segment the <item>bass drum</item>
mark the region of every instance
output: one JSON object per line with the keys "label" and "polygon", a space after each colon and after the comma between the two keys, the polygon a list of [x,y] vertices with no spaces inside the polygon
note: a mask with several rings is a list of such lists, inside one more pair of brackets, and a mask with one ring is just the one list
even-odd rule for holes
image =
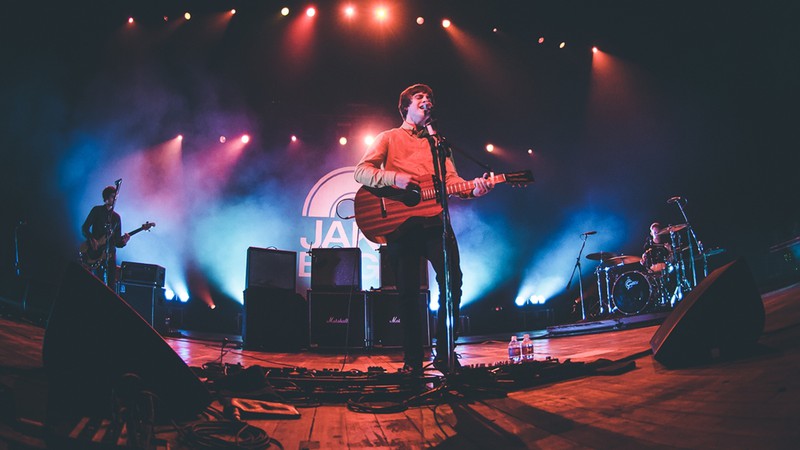
{"label": "bass drum", "polygon": [[637,314],[644,310],[648,305],[653,294],[653,284],[647,276],[641,272],[637,271],[631,271],[621,274],[615,281],[612,290],[612,296],[615,308],[619,311],[626,315]]}

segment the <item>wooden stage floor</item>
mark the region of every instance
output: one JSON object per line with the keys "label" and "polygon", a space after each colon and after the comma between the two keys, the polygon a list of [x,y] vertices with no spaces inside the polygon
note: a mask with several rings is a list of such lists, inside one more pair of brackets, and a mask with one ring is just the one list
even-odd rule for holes
{"label": "wooden stage floor", "polygon": [[[649,342],[658,326],[650,326],[590,334],[539,338],[534,341],[537,359],[548,357],[588,363],[601,359],[635,361],[635,369],[620,374],[582,376],[515,390],[500,398],[485,398],[456,392],[438,401],[390,413],[353,412],[342,402],[301,407],[299,420],[249,420],[287,449],[389,448],[393,449],[442,448],[464,449],[549,448],[620,448],[759,449],[796,448],[800,433],[800,284],[764,294],[766,325],[756,353],[682,369],[668,369],[653,359]],[[0,448],[45,448],[38,424],[44,421],[46,381],[40,360],[44,329],[14,320],[0,318],[0,382],[5,402],[15,405],[14,414],[24,419],[21,423],[8,416],[0,428]],[[400,352],[375,352],[347,355],[328,353],[265,353],[229,348],[223,356],[223,363],[270,367],[296,367],[366,371],[376,365],[395,372],[403,363]],[[166,341],[190,367],[220,360],[220,342],[168,337]],[[458,345],[463,365],[492,364],[504,359],[506,339]],[[172,448],[191,448],[180,442],[173,426],[159,426],[157,435]]]}

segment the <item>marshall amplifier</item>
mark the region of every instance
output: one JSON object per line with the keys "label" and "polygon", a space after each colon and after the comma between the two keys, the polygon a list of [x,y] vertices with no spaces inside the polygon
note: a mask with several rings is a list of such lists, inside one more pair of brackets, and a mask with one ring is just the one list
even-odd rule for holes
{"label": "marshall amplifier", "polygon": [[311,289],[318,292],[322,291],[333,292],[358,291],[362,290],[361,249],[357,247],[353,248],[315,248],[311,250]]}
{"label": "marshall amplifier", "polygon": [[120,269],[120,282],[152,286],[163,288],[165,283],[165,269],[158,265],[129,262],[122,262]]}
{"label": "marshall amplifier", "polygon": [[319,348],[342,349],[346,348],[361,349],[366,348],[367,329],[367,317],[365,293],[361,291],[345,292],[316,292],[309,289],[308,293],[309,323],[309,348]]}
{"label": "marshall amplifier", "polygon": [[[369,329],[369,341],[373,347],[402,347],[403,341],[403,327],[400,318],[400,299],[397,292],[370,291],[367,295],[367,302],[371,317]],[[422,341],[427,348],[431,346],[429,299],[429,291],[421,291],[419,295],[419,302],[425,306],[420,319],[421,323]]]}

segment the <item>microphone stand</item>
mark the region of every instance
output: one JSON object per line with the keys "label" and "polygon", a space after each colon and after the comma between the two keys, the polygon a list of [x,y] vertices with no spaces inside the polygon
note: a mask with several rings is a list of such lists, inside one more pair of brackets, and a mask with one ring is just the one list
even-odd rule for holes
{"label": "microphone stand", "polygon": [[[445,348],[448,373],[453,373],[456,366],[454,336],[454,309],[451,285],[450,262],[451,258],[449,251],[448,244],[452,238],[446,184],[446,160],[450,153],[450,148],[445,139],[437,133],[430,122],[426,126],[428,133],[426,137],[430,146],[433,158],[435,195],[442,209],[442,220],[443,224],[442,241],[443,259],[444,263],[443,274],[445,298],[445,333],[446,337]],[[441,343],[437,342],[437,352],[441,352]]]}
{"label": "microphone stand", "polygon": [[[111,259],[111,251],[112,245],[112,241],[116,228],[120,224],[112,224],[113,220],[115,205],[121,186],[121,178],[115,182],[114,202],[112,202],[111,207],[108,211],[106,225],[106,236],[104,265],[103,278],[104,283],[108,286],[109,276],[109,272],[112,268],[109,267]],[[116,271],[116,266],[112,269]]]}
{"label": "microphone stand", "polygon": [[585,233],[581,235],[583,242],[579,251],[576,261],[575,265],[566,288],[567,292],[569,290],[573,279],[577,271],[578,274],[578,280],[581,306],[582,320],[586,320],[586,315],[584,303],[584,297],[581,277],[582,273],[581,268],[581,259],[582,253],[585,247],[589,235]]}

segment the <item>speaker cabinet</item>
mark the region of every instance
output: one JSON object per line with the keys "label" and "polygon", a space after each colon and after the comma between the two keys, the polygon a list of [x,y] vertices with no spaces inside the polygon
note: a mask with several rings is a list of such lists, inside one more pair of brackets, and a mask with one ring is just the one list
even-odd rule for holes
{"label": "speaker cabinet", "polygon": [[763,303],[750,269],[743,260],[737,260],[715,270],[684,298],[658,329],[650,341],[655,359],[668,367],[680,367],[706,362],[717,356],[732,357],[746,351],[755,345],[764,328],[765,314]]}
{"label": "speaker cabinet", "polygon": [[[396,281],[396,275],[389,261],[389,258],[386,254],[386,247],[385,245],[378,248],[380,259],[380,281],[381,291],[397,290]],[[425,291],[429,290],[428,261],[424,258],[420,258],[420,291]]]}
{"label": "speaker cabinet", "polygon": [[157,265],[132,262],[121,262],[120,269],[120,281],[130,283],[142,285],[148,285],[163,288],[165,284],[165,268]]}
{"label": "speaker cabinet", "polygon": [[[368,328],[370,335],[368,340],[372,346],[377,347],[389,348],[402,347],[403,343],[403,328],[401,318],[401,304],[399,294],[395,292],[370,291],[367,295],[367,302],[371,317]],[[419,302],[425,307],[420,316],[422,340],[425,346],[430,347],[431,343],[429,301],[429,291],[421,291],[419,295]]]}
{"label": "speaker cabinet", "polygon": [[366,300],[364,291],[342,292],[316,292],[309,289],[308,294],[309,320],[309,347],[314,348],[321,348],[341,349],[346,348],[361,349],[366,347],[367,329],[367,319]]}
{"label": "speaker cabinet", "polygon": [[305,300],[293,290],[257,287],[250,287],[244,291],[244,317],[242,335],[245,349],[292,352],[298,351],[307,345],[308,333],[307,308]]}
{"label": "speaker cabinet", "polygon": [[117,284],[117,292],[119,296],[151,326],[158,332],[162,334],[170,330],[166,322],[167,316],[163,289],[152,285],[141,285],[133,283],[121,282]]}
{"label": "speaker cabinet", "polygon": [[313,291],[323,292],[360,291],[362,285],[361,272],[361,248],[317,248],[311,250],[311,281],[310,286]]}
{"label": "speaker cabinet", "polygon": [[154,393],[156,414],[160,419],[193,419],[211,403],[210,393],[200,380],[162,338],[128,305],[97,278],[76,263],[68,263],[45,332],[43,346],[43,361],[48,380],[48,421],[55,421],[70,417],[107,417],[111,414],[112,391],[119,388],[124,374],[136,374],[141,380],[142,388]]}
{"label": "speaker cabinet", "polygon": [[296,291],[297,252],[251,247],[247,251],[246,288],[268,288],[291,291]]}

